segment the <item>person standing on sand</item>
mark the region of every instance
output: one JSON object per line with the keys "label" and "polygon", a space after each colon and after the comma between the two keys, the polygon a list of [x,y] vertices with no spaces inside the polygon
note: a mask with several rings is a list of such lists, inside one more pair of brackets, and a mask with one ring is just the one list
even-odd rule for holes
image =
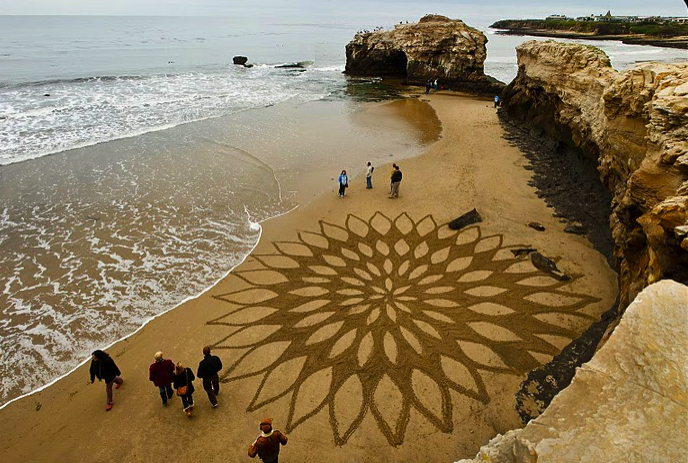
{"label": "person standing on sand", "polygon": [[400,170],[399,166],[395,166],[395,170],[392,175],[391,182],[391,190],[389,198],[398,198],[399,194],[399,189],[402,178],[402,173]]}
{"label": "person standing on sand", "polygon": [[197,372],[197,376],[203,380],[203,386],[214,409],[219,405],[216,396],[219,392],[219,378],[218,374],[221,370],[223,366],[219,357],[211,354],[211,350],[210,346],[205,346],[203,349],[204,359],[199,364]]}
{"label": "person standing on sand", "polygon": [[277,463],[281,445],[286,445],[288,440],[287,436],[278,430],[272,430],[272,418],[266,418],[260,422],[261,433],[256,439],[248,448],[248,456],[254,459],[257,454],[264,463]]}
{"label": "person standing on sand", "polygon": [[112,410],[113,404],[113,383],[116,390],[121,386],[124,380],[120,377],[121,373],[114,361],[108,354],[101,350],[97,350],[92,353],[92,361],[89,368],[90,376],[90,382],[92,385],[96,377],[100,381],[104,380],[106,384],[106,394],[107,396],[106,411]]}
{"label": "person standing on sand", "polygon": [[155,362],[149,366],[149,379],[159,390],[163,406],[167,406],[168,399],[172,398],[174,393],[172,388],[172,384],[174,376],[175,364],[169,359],[164,359],[163,352],[158,351],[154,356]]}
{"label": "person standing on sand", "polygon": [[392,192],[392,178],[397,168],[397,166],[394,162],[392,165],[392,168],[390,174],[390,196]]}
{"label": "person standing on sand", "polygon": [[499,95],[495,95],[494,100],[494,108],[498,108],[500,105],[500,99]]}
{"label": "person standing on sand", "polygon": [[367,184],[366,188],[368,189],[372,189],[372,176],[374,169],[374,168],[370,162],[367,163],[366,180]]}
{"label": "person standing on sand", "polygon": [[425,90],[425,94],[429,94],[429,90],[432,88],[433,84],[433,83],[432,79],[429,79],[426,83]]}
{"label": "person standing on sand", "polygon": [[348,177],[346,171],[347,170],[342,170],[338,180],[339,182],[339,196],[343,198],[346,194],[346,188],[348,188]]}
{"label": "person standing on sand", "polygon": [[194,407],[193,394],[195,390],[193,384],[195,377],[191,369],[189,368],[185,368],[181,362],[176,363],[173,385],[182,401],[183,409],[187,416],[190,417],[192,413],[192,408]]}

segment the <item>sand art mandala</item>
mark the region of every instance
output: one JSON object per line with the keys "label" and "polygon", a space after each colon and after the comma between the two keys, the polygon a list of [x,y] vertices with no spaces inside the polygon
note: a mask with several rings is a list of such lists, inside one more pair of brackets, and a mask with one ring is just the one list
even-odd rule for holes
{"label": "sand art mandala", "polygon": [[254,255],[246,269],[235,274],[250,285],[246,288],[214,297],[232,304],[231,312],[208,323],[230,327],[231,334],[214,345],[216,349],[237,349],[235,362],[221,377],[225,383],[256,376],[262,378],[247,411],[255,411],[288,395],[287,433],[326,408],[336,444],[344,445],[369,412],[390,445],[402,445],[413,408],[443,433],[453,432],[451,390],[485,404],[489,401],[483,373],[522,375],[558,354],[563,344],[580,334],[567,327],[591,323],[593,318],[580,310],[598,299],[564,290],[569,282],[559,281],[537,270],[526,256],[515,257],[501,235],[483,236],[478,226],[457,232],[436,224],[431,215],[415,223],[406,213],[392,220],[377,212],[368,222],[349,214],[344,227],[321,221],[318,232],[300,231],[298,241],[275,242],[276,254]]}

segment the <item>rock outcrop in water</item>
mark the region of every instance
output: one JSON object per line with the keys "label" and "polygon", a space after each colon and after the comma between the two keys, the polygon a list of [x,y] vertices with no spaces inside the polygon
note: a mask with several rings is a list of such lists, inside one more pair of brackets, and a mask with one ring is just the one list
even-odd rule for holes
{"label": "rock outcrop in water", "polygon": [[644,290],[630,306],[610,339],[591,361],[580,368],[570,386],[556,397],[546,411],[523,429],[513,430],[498,436],[482,448],[474,460],[462,460],[458,463],[571,463],[600,461],[620,463],[684,461],[688,451],[688,416],[686,412],[688,389],[688,287],[669,281],[663,281]]}
{"label": "rock outcrop in water", "polygon": [[688,283],[688,63],[678,64],[645,63],[620,73],[613,69],[607,56],[597,48],[586,45],[530,41],[517,48],[519,70],[517,78],[503,91],[503,107],[510,117],[530,124],[533,128],[577,149],[597,165],[603,182],[613,195],[610,223],[615,244],[614,256],[620,275],[620,303],[623,308],[647,285],[664,278]]}
{"label": "rock outcrop in water", "polygon": [[358,33],[346,47],[347,59],[345,73],[351,76],[382,76],[403,78],[406,83],[423,86],[429,79],[439,79],[441,84],[452,89],[480,93],[492,93],[501,91],[502,84],[484,74],[484,65],[487,39],[483,33],[467,25],[462,20],[454,20],[438,15],[426,15],[417,23],[396,25],[393,30],[382,30]]}

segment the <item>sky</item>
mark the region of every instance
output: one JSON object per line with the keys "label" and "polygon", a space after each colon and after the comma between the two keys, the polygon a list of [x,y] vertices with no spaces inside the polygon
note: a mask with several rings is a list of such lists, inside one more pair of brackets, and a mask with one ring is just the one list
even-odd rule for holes
{"label": "sky", "polygon": [[350,0],[342,2],[330,2],[326,0],[262,0],[258,2],[238,0],[0,0],[0,15],[168,15],[181,16],[200,15],[249,15],[258,11],[296,15],[303,13],[328,15],[344,13],[348,16],[384,13],[386,16],[396,12],[404,20],[409,14],[438,13],[462,18],[466,16],[485,15],[499,19],[544,17],[550,14],[565,14],[571,16],[602,14],[609,10],[618,15],[643,15],[688,16],[688,10],[683,0],[583,0],[579,1],[541,0],[522,2],[499,0],[429,0],[424,2],[404,0]]}

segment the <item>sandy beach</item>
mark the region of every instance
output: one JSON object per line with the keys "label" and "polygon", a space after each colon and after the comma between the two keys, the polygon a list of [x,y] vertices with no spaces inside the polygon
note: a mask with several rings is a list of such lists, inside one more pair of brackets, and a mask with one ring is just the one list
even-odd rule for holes
{"label": "sandy beach", "polygon": [[[420,95],[431,104],[418,110],[418,101],[382,103],[357,116],[373,126],[395,123],[407,104],[417,106],[405,116],[421,140],[438,127],[432,108],[442,127],[442,137],[418,157],[400,161],[403,177],[399,199],[388,199],[390,165],[376,165],[372,190],[366,190],[363,175],[353,179],[345,199],[337,197],[333,181],[328,193],[312,198],[324,185],[320,171],[302,173],[288,187],[309,178],[313,180],[296,195],[300,208],[264,223],[260,243],[243,264],[205,294],[152,321],[144,329],[108,350],[123,372],[124,384],[115,393],[115,407],[106,413],[104,384],[89,385],[86,365],[50,387],[0,409],[2,462],[208,461],[247,462],[246,448],[259,433],[258,422],[268,415],[291,439],[280,455],[283,462],[452,462],[472,455],[494,435],[522,425],[514,408],[514,393],[529,371],[547,362],[613,304],[617,289],[615,272],[584,237],[564,233],[564,226],[528,184],[533,173],[523,168],[529,161],[504,138],[492,101],[454,94]],[[218,409],[212,409],[198,380],[193,418],[186,417],[177,398],[164,409],[146,372],[156,350],[196,370],[203,346],[209,344],[224,363]],[[534,267],[527,256],[513,254],[516,248],[536,248],[572,279],[559,281]],[[476,207],[483,221],[457,232],[445,224]],[[545,226],[543,233],[526,226],[532,220]]]}

